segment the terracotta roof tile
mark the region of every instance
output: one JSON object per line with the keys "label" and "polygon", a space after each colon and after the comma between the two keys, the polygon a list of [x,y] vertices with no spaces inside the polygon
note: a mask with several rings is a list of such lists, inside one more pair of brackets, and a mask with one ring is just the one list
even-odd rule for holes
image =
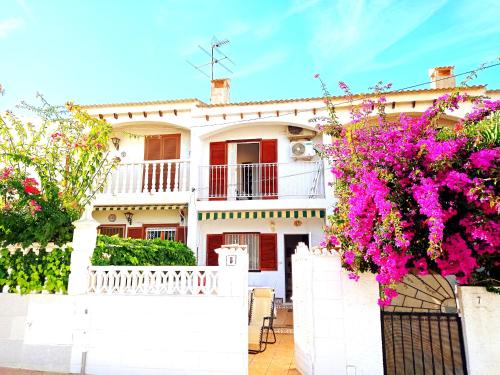
{"label": "terracotta roof tile", "polygon": [[205,104],[198,99],[194,98],[187,98],[185,99],[159,100],[155,101],[132,102],[120,103],[95,104],[85,105],[81,105],[81,107],[86,109],[93,108],[116,107],[134,106],[149,105],[175,104],[180,103],[189,103],[191,102],[201,104]]}
{"label": "terracotta roof tile", "polygon": [[[119,107],[149,105],[175,104],[178,103],[194,103],[200,107],[214,108],[218,107],[237,106],[262,105],[273,104],[279,104],[299,102],[323,101],[323,97],[309,97],[307,98],[301,98],[279,99],[272,100],[250,101],[238,102],[222,104],[209,104],[195,98],[165,100],[137,102],[117,103],[83,105],[80,107],[87,109],[94,108]],[[385,92],[385,95],[400,95],[435,92],[437,93],[450,91],[450,88],[439,88],[435,89],[429,88],[421,89]],[[353,95],[354,98],[364,97],[373,95],[373,93],[358,93]],[[464,88],[467,90],[485,88],[485,85],[475,85]],[[347,97],[344,95],[337,96],[332,96],[331,99],[342,99]],[[486,92],[499,92],[500,88],[493,90],[489,90]]]}
{"label": "terracotta roof tile", "polygon": [[[255,105],[270,104],[279,104],[286,103],[299,102],[322,101],[324,97],[310,97],[308,98],[301,98],[283,99],[275,100],[253,101],[238,102],[234,103],[218,104],[208,104],[204,103],[197,105],[200,107],[214,107],[237,106]],[[419,93],[435,92],[438,93],[445,92],[449,92],[452,88],[438,88],[436,89],[428,88],[426,89],[407,90],[401,91],[393,91],[385,92],[384,95],[404,95],[410,93],[414,94]],[[358,93],[353,95],[353,98],[365,97],[369,96],[373,96],[373,93]],[[468,86],[465,90],[476,89],[480,89],[486,87],[483,85],[476,85],[474,86]],[[331,96],[330,99],[339,99],[348,98],[344,94],[339,96]]]}

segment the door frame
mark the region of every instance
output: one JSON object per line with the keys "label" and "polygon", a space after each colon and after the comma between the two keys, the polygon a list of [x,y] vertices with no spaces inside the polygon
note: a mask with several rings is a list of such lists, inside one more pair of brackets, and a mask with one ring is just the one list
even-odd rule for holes
{"label": "door frame", "polygon": [[[311,232],[305,232],[301,233],[283,233],[283,256],[284,270],[283,277],[285,296],[284,294],[285,303],[286,301],[288,304],[287,298],[287,278],[286,280],[287,272],[287,263],[286,246],[285,237],[288,236],[307,236],[308,242],[307,246],[309,247],[311,243]],[[293,254],[293,252],[290,256],[290,272],[292,280],[293,280],[293,270],[291,262],[291,257]]]}

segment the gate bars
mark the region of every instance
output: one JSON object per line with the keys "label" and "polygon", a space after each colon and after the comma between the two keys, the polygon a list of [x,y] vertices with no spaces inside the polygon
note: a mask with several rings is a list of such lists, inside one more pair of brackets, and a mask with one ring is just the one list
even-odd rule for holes
{"label": "gate bars", "polygon": [[467,375],[467,371],[461,324],[459,314],[402,312],[389,312],[381,311],[384,367],[384,373],[390,375],[413,374],[411,375],[440,374]]}

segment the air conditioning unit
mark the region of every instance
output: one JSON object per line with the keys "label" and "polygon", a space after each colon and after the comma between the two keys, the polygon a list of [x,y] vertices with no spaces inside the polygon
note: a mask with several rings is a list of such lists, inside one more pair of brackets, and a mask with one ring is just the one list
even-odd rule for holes
{"label": "air conditioning unit", "polygon": [[288,126],[287,129],[287,135],[290,140],[309,139],[313,138],[318,134],[314,131],[309,129],[305,129],[300,127],[294,126]]}
{"label": "air conditioning unit", "polygon": [[311,141],[298,141],[294,142],[290,142],[290,149],[291,157],[295,159],[310,159],[315,156],[316,153],[314,149],[314,143]]}

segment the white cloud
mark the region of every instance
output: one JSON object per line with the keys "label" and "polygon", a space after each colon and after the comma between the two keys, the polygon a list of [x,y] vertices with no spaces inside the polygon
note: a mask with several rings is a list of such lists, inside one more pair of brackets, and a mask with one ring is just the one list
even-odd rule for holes
{"label": "white cloud", "polygon": [[403,38],[423,23],[445,4],[447,0],[438,0],[431,2],[400,1],[396,0],[358,1],[341,0],[328,9],[322,10],[314,21],[313,30],[313,35],[310,45],[311,53],[315,57],[317,66],[329,65],[335,68],[338,75],[367,68],[378,55]]}
{"label": "white cloud", "polygon": [[11,18],[4,20],[0,21],[0,38],[4,38],[8,36],[11,32],[24,26],[24,21],[20,18]]}

